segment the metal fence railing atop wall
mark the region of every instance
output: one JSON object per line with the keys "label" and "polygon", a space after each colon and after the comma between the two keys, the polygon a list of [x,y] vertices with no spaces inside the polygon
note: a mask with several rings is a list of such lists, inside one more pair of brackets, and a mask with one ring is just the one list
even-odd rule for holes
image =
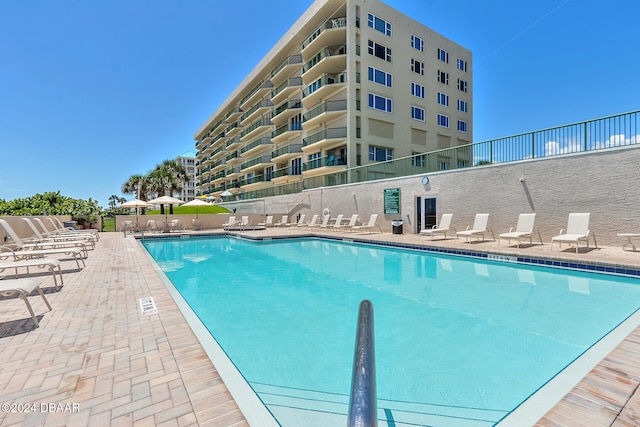
{"label": "metal fence railing atop wall", "polygon": [[631,112],[502,138],[429,152],[402,158],[355,167],[340,172],[308,177],[297,183],[271,187],[257,191],[248,191],[240,194],[240,199],[246,199],[296,193],[306,189],[384,179],[432,172],[525,160],[601,150],[630,145],[640,144],[640,110]]}

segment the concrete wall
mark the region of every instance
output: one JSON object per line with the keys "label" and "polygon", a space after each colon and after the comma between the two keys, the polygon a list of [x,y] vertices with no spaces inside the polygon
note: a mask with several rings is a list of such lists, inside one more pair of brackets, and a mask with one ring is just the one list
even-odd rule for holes
{"label": "concrete wall", "polygon": [[427,186],[422,185],[422,175],[309,190],[302,193],[257,200],[223,204],[229,209],[236,208],[238,213],[247,212],[274,214],[286,213],[295,217],[298,213],[319,214],[327,207],[333,216],[343,213],[346,217],[358,212],[360,221],[366,221],[371,213],[380,213],[379,222],[385,231],[391,231],[390,220],[401,218],[397,215],[383,215],[383,192],[385,188],[401,188],[401,216],[404,221],[404,233],[416,233],[416,196],[436,197],[438,220],[442,213],[454,213],[452,224],[458,231],[472,225],[475,213],[490,213],[489,226],[497,235],[515,226],[519,213],[537,212],[536,225],[546,243],[567,225],[569,212],[591,212],[591,229],[595,234],[599,245],[619,245],[623,241],[615,234],[625,232],[640,232],[640,192],[638,188],[640,183],[640,146],[629,146],[615,149],[455,170],[427,174],[431,180]]}

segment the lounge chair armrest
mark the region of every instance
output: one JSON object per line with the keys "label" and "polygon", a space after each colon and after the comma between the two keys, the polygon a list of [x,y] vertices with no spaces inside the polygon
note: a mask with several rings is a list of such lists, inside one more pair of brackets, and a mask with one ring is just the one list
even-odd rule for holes
{"label": "lounge chair armrest", "polygon": [[508,232],[509,232],[509,233],[514,231],[514,228],[512,227],[511,226]]}
{"label": "lounge chair armrest", "polygon": [[564,233],[564,229],[560,229],[559,234],[560,235],[562,235]]}

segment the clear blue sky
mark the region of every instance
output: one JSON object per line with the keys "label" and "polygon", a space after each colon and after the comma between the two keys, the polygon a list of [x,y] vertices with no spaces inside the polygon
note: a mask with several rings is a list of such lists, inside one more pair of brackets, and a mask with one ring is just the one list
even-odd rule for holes
{"label": "clear blue sky", "polygon": [[[110,194],[121,196],[120,187],[132,173],[145,173],[164,160],[195,149],[194,133],[311,4],[313,0],[284,0],[228,2],[205,0],[118,0],[100,1],[56,0],[0,1],[0,199],[8,200],[53,190],[74,198],[96,199],[106,208]],[[637,29],[640,3],[634,0],[540,0],[528,2],[500,0],[389,0],[385,2],[474,52],[474,141],[480,141],[640,109],[640,34]]]}

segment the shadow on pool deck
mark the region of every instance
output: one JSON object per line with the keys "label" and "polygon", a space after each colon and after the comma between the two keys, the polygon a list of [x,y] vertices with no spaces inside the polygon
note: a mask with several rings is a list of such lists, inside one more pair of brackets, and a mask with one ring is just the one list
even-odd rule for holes
{"label": "shadow on pool deck", "polygon": [[[76,403],[78,409],[65,412],[0,412],[0,425],[161,425],[244,426],[248,424],[210,361],[138,243],[131,237],[123,238],[122,233],[103,233],[95,251],[90,252],[85,270],[75,272],[69,260],[62,263],[65,286],[58,292],[46,292],[54,311],[48,312],[39,297],[30,297],[41,327],[34,328],[24,303],[17,299],[0,300],[0,382],[3,386],[1,403],[33,403],[38,409],[42,403]],[[640,383],[640,331],[636,330],[613,351],[539,422],[539,426],[612,425],[638,425],[640,394],[636,392]],[[473,250],[510,255],[516,254],[632,266],[640,270],[640,252],[623,251],[620,247],[605,247],[576,254],[570,249],[550,251],[549,244],[520,248],[500,246],[494,241],[470,243],[454,239],[432,241],[415,235],[371,234],[365,235],[327,232],[327,235],[398,243]],[[289,228],[246,232],[241,234],[254,237],[296,235],[307,232]],[[159,314],[142,315],[138,299],[149,296],[154,298]],[[51,277],[41,276],[43,288],[53,286]]]}

